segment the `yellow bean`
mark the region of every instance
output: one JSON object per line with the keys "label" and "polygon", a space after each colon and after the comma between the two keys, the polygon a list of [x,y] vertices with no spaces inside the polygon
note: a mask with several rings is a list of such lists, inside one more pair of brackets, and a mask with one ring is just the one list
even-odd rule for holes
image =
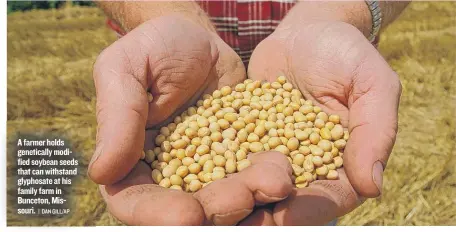
{"label": "yellow bean", "polygon": [[221,88],[220,91],[222,95],[222,96],[226,96],[232,93],[232,90],[230,86],[225,86]]}
{"label": "yellow bean", "polygon": [[301,184],[296,184],[296,187],[299,188],[303,188],[308,186],[308,182],[305,182]]}
{"label": "yellow bean", "polygon": [[334,163],[336,167],[337,168],[338,168],[342,167],[343,163],[343,161],[342,157],[338,156],[337,156],[333,158]]}
{"label": "yellow bean", "polygon": [[289,139],[295,136],[294,131],[294,130],[289,128],[285,128],[284,132],[284,136],[288,139]]}
{"label": "yellow bean", "polygon": [[323,149],[319,148],[321,147],[315,146],[312,148],[311,147],[311,151],[312,155],[317,156],[321,156],[319,157],[323,156],[324,152]]}
{"label": "yellow bean", "polygon": [[336,124],[338,125],[335,125],[333,129],[330,131],[331,137],[334,141],[337,140],[342,139],[344,135],[344,131],[341,125],[340,124]]}
{"label": "yellow bean", "polygon": [[344,131],[344,134],[343,139],[347,141],[349,138],[349,132],[348,131]]}
{"label": "yellow bean", "polygon": [[320,135],[314,132],[313,132],[309,135],[309,139],[312,144],[318,144],[318,143],[320,140]]}
{"label": "yellow bean", "polygon": [[147,94],[148,102],[151,103],[152,102],[154,98],[152,94],[149,92],[147,92]]}
{"label": "yellow bean", "polygon": [[338,139],[340,140],[337,140],[334,142],[334,146],[340,150],[344,149],[346,145],[346,141],[342,139]]}
{"label": "yellow bean", "polygon": [[159,184],[159,186],[163,187],[168,188],[171,186],[171,183],[169,178],[165,178],[161,180]]}
{"label": "yellow bean", "polygon": [[330,141],[328,140],[322,139],[324,140],[320,140],[318,143],[318,146],[326,152],[330,152],[332,149],[332,145]]}
{"label": "yellow bean", "polygon": [[335,157],[339,155],[339,150],[335,147],[333,146],[331,151],[332,157]]}
{"label": "yellow bean", "polygon": [[297,153],[299,154],[296,154],[293,158],[293,164],[295,164],[301,166],[303,165],[305,158],[303,154]]}
{"label": "yellow bean", "polygon": [[322,157],[318,156],[313,156],[312,158],[312,162],[314,165],[315,166],[319,167],[323,165]]}
{"label": "yellow bean", "polygon": [[302,146],[302,144],[299,148],[299,152],[305,156],[311,153],[311,151],[309,147],[307,146]]}
{"label": "yellow bean", "polygon": [[244,130],[246,129],[242,129],[237,133],[237,137],[240,143],[242,143],[246,141],[247,141],[248,135],[248,133]]}
{"label": "yellow bean", "polygon": [[189,171],[187,166],[182,166],[178,167],[176,171],[176,175],[177,175],[183,178],[183,177],[188,176],[186,175],[190,172]]}
{"label": "yellow bean", "polygon": [[254,130],[254,133],[260,137],[264,136],[266,132],[265,127],[262,125],[257,126]]}
{"label": "yellow bean", "polygon": [[171,148],[171,145],[169,141],[165,141],[161,144],[161,148],[163,152],[170,152]]}
{"label": "yellow bean", "polygon": [[324,112],[318,112],[317,115],[317,119],[321,119],[325,124],[328,120],[328,115]]}
{"label": "yellow bean", "polygon": [[176,166],[176,168],[182,165],[182,161],[180,159],[176,158],[172,159],[169,163],[170,166]]}
{"label": "yellow bean", "polygon": [[271,85],[272,88],[275,89],[279,89],[283,86],[278,82],[272,82]]}
{"label": "yellow bean", "polygon": [[306,158],[303,164],[303,167],[306,172],[313,172],[314,170],[314,166],[315,166],[313,162],[311,156],[310,158]]}
{"label": "yellow bean", "polygon": [[211,180],[214,181],[224,178],[226,174],[225,173],[224,171],[215,171],[212,173]]}
{"label": "yellow bean", "polygon": [[233,122],[232,127],[236,130],[238,131],[242,129],[246,126],[245,122],[241,120],[236,120],[238,121]]}
{"label": "yellow bean", "polygon": [[253,133],[252,133],[248,135],[247,140],[249,143],[256,142],[260,141],[259,140],[259,136],[257,134]]}
{"label": "yellow bean", "polygon": [[147,150],[147,152],[145,154],[145,158],[146,162],[151,163],[156,160],[156,156],[153,150]]}
{"label": "yellow bean", "polygon": [[198,155],[203,155],[208,153],[210,149],[208,145],[203,144],[199,146],[198,146],[196,150],[196,153],[200,154]]}
{"label": "yellow bean", "polygon": [[323,128],[319,131],[321,132],[319,133],[322,139],[329,140],[331,139],[331,133],[329,129],[327,128]]}
{"label": "yellow bean", "polygon": [[152,172],[152,178],[154,182],[154,183],[159,184],[163,178],[163,176],[159,170],[155,169]]}
{"label": "yellow bean", "polygon": [[327,166],[329,170],[336,170],[336,167],[334,163],[330,163],[325,165]]}
{"label": "yellow bean", "polygon": [[314,121],[316,118],[316,114],[312,112],[307,114],[306,113],[306,118],[308,122],[314,122]]}
{"label": "yellow bean", "polygon": [[325,123],[322,119],[318,118],[316,119],[315,120],[314,125],[315,127],[320,129],[324,127],[325,125]]}
{"label": "yellow bean", "polygon": [[332,123],[336,124],[340,123],[340,119],[339,115],[330,115],[328,119],[330,123],[331,121]]}
{"label": "yellow bean", "polygon": [[191,192],[195,192],[201,189],[202,187],[202,185],[200,181],[198,180],[192,180],[189,184],[189,189]]}
{"label": "yellow bean", "polygon": [[226,163],[226,158],[224,156],[220,155],[217,155],[213,157],[213,161],[216,166],[220,167],[224,167]]}
{"label": "yellow bean", "polygon": [[277,78],[277,82],[283,85],[283,84],[287,83],[285,82],[287,81],[285,76],[280,76]]}
{"label": "yellow bean", "polygon": [[330,180],[334,180],[338,179],[338,172],[335,170],[329,170],[327,174],[326,173],[326,178]]}
{"label": "yellow bean", "polygon": [[287,143],[287,147],[290,151],[294,151],[298,149],[299,145],[299,140],[296,138],[293,137],[289,139]]}
{"label": "yellow bean", "polygon": [[197,163],[192,163],[192,164],[188,166],[189,172],[192,174],[196,174],[200,172],[201,170],[201,165]]}
{"label": "yellow bean", "polygon": [[233,159],[229,159],[226,161],[225,168],[226,172],[230,174],[236,172],[236,161]]}
{"label": "yellow bean", "polygon": [[223,118],[221,120],[220,118],[217,122],[222,130],[229,128],[230,124],[228,121]]}
{"label": "yellow bean", "polygon": [[183,180],[181,176],[177,175],[173,175],[168,179],[170,179],[171,185],[175,185],[179,186],[183,184]]}
{"label": "yellow bean", "polygon": [[282,153],[286,155],[288,155],[290,151],[289,150],[286,146],[282,145],[280,145],[275,148],[273,149],[275,150]]}
{"label": "yellow bean", "polygon": [[262,143],[258,142],[253,142],[251,143],[250,143],[249,147],[250,151],[254,153],[264,151],[264,148]]}
{"label": "yellow bean", "polygon": [[324,165],[324,166],[319,167],[315,170],[317,175],[321,176],[325,176],[327,175],[329,171],[328,167]]}
{"label": "yellow bean", "polygon": [[203,171],[207,173],[212,173],[214,168],[215,168],[215,164],[213,160],[209,160],[205,162],[203,166]]}
{"label": "yellow bean", "polygon": [[238,150],[236,153],[236,160],[239,161],[243,160],[247,158],[247,153],[243,150]]}
{"label": "yellow bean", "polygon": [[189,166],[194,163],[195,163],[195,160],[193,158],[189,157],[186,157],[182,159],[182,164],[188,167]]}
{"label": "yellow bean", "polygon": [[176,185],[172,185],[170,188],[170,189],[179,190],[183,190],[181,186]]}
{"label": "yellow bean", "polygon": [[197,130],[196,130],[192,128],[189,128],[185,129],[185,135],[190,138],[192,139],[193,138],[197,136]]}
{"label": "yellow bean", "polygon": [[307,183],[308,181],[309,183],[313,181],[313,177],[312,173],[308,172],[304,172],[303,174],[302,172],[302,178],[303,176]]}
{"label": "yellow bean", "polygon": [[224,139],[229,138],[227,139],[234,140],[236,137],[237,132],[236,130],[232,128],[229,128],[225,130],[222,133],[223,140]]}
{"label": "yellow bean", "polygon": [[304,176],[298,176],[297,178],[296,176],[295,183],[296,184],[302,184],[308,181],[307,180]]}
{"label": "yellow bean", "polygon": [[324,164],[328,164],[332,162],[333,162],[332,154],[329,152],[325,152],[322,158],[322,160]]}
{"label": "yellow bean", "polygon": [[331,122],[326,122],[325,127],[329,129],[330,131],[334,128],[335,124]]}
{"label": "yellow bean", "polygon": [[157,159],[161,162],[168,162],[172,159],[171,155],[167,152],[164,152],[160,153],[157,157]]}
{"label": "yellow bean", "polygon": [[[304,171],[305,170],[298,165],[292,163],[291,165],[292,165],[293,174],[296,176],[300,176]],[[286,157],[289,158],[291,157]]]}

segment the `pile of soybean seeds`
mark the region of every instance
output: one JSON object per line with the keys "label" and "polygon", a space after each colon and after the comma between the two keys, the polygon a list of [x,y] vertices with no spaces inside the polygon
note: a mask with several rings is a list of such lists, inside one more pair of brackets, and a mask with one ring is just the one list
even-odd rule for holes
{"label": "pile of soybean seeds", "polygon": [[162,187],[195,192],[212,182],[224,178],[228,174],[239,172],[246,168],[251,164],[247,157],[249,153],[273,150],[278,151],[286,155],[293,168],[293,180],[299,189],[308,186],[312,181],[324,179],[334,180],[339,178],[336,169],[343,166],[343,151],[349,136],[348,131],[343,128],[338,115],[328,115],[310,101],[304,99],[300,91],[296,89],[282,76],[272,83],[255,81],[248,79],[232,88],[227,86],[215,91],[211,95],[207,94],[193,106],[175,118],[173,122],[160,129],[160,133],[155,140],[156,148],[147,151],[142,155],[146,162],[151,163],[153,181]]}

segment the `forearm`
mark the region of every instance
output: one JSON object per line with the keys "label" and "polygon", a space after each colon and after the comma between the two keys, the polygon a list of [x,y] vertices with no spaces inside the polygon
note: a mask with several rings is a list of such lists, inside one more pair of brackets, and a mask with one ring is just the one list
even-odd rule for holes
{"label": "forearm", "polygon": [[[372,27],[372,21],[371,14],[365,2],[361,1],[344,2],[338,1],[301,1],[294,6],[278,27],[292,27],[306,21],[312,20],[341,21],[351,24],[356,27],[367,37],[371,33]],[[403,10],[408,5],[409,1],[379,1],[383,16],[382,24],[382,28],[384,28],[396,19]]]}
{"label": "forearm", "polygon": [[96,1],[97,5],[111,18],[119,24],[124,30],[129,31],[133,29],[142,23],[150,19],[162,16],[173,14],[181,16],[191,21],[200,25],[210,31],[215,31],[215,28],[208,17],[196,2],[192,1],[171,1],[167,2],[161,1],[103,1]]}

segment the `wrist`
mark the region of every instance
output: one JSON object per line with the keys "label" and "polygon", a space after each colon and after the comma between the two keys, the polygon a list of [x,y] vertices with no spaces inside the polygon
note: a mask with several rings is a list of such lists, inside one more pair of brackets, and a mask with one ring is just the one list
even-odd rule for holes
{"label": "wrist", "polygon": [[328,2],[316,1],[303,1],[295,5],[290,11],[278,27],[279,31],[282,28],[291,28],[302,25],[304,23],[319,21],[325,21],[342,22],[350,24],[357,28],[367,39],[369,37],[372,29],[372,23],[371,14],[367,5],[364,1],[343,2],[335,1]]}
{"label": "wrist", "polygon": [[106,1],[99,1],[97,3],[111,19],[117,23],[126,33],[132,30],[143,23],[152,19],[164,16],[173,16],[180,17],[199,25],[208,31],[215,32],[215,28],[209,18],[196,2],[190,1],[183,2],[175,1],[170,2],[154,1],[120,1],[116,2]]}

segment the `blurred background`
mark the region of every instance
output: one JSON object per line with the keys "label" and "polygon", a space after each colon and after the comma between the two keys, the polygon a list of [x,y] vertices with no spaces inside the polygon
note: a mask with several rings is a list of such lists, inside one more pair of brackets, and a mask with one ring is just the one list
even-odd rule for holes
{"label": "blurred background", "polygon": [[[7,80],[8,200],[12,198],[16,189],[13,179],[14,171],[11,167],[15,157],[13,143],[18,133],[28,133],[36,135],[51,134],[68,138],[81,158],[80,174],[72,189],[72,214],[64,217],[38,218],[18,216],[11,204],[8,204],[7,220],[8,226],[87,226],[122,225],[116,219],[109,215],[96,186],[86,176],[87,166],[95,146],[96,125],[95,112],[95,90],[91,74],[93,64],[98,54],[116,39],[115,34],[106,27],[104,14],[90,2],[76,1],[51,1],[23,2],[8,2],[7,31]],[[380,198],[367,200],[363,205],[339,220],[338,225],[456,225],[456,153],[455,148],[456,82],[456,2],[412,2],[399,19],[381,33],[380,52],[399,75],[403,85],[399,114],[399,131],[395,146],[385,173],[383,194]]]}

